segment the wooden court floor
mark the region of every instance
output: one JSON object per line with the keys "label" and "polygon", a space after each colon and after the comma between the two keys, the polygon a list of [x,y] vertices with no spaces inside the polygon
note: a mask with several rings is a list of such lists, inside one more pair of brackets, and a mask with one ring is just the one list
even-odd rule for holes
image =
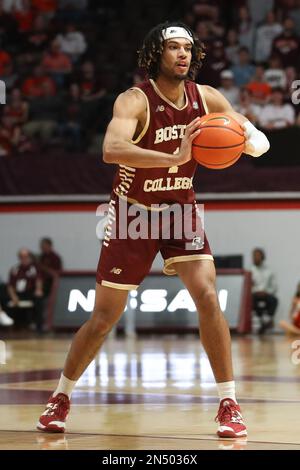
{"label": "wooden court floor", "polygon": [[108,338],[102,350],[78,383],[72,398],[73,404],[65,435],[44,434],[35,431],[35,424],[51,391],[55,388],[71,337],[12,339],[6,341],[6,365],[0,365],[0,449],[43,449],[47,450],[70,449],[156,449],[211,449],[216,450],[291,449],[300,450],[300,371],[295,340],[281,336],[251,337],[233,337],[233,354],[239,399],[249,431],[248,439],[221,440],[215,435],[216,425],[214,421],[218,404],[216,389],[208,362],[198,339],[193,335],[182,337],[174,335],[132,339]]}

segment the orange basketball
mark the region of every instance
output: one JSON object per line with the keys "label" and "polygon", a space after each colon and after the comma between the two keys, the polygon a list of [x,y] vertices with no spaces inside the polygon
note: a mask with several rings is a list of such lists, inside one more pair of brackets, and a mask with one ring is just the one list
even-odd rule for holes
{"label": "orange basketball", "polygon": [[213,169],[222,169],[233,165],[239,158],[244,150],[245,140],[244,131],[238,122],[230,116],[222,113],[211,113],[203,116],[200,120],[200,125],[201,133],[193,140],[192,147],[192,154],[198,163],[206,167]]}

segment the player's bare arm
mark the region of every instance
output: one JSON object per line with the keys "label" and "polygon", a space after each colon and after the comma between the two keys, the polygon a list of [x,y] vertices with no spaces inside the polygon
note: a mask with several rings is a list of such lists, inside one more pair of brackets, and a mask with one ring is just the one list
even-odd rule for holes
{"label": "player's bare arm", "polygon": [[182,140],[179,153],[175,155],[141,148],[132,143],[133,139],[145,125],[147,112],[147,107],[145,97],[138,91],[130,89],[119,95],[115,102],[113,112],[113,117],[108,126],[103,143],[103,160],[107,163],[121,164],[138,168],[152,168],[157,167],[164,168],[168,168],[174,165],[182,165],[191,159],[191,146],[193,140],[199,132],[199,118],[197,118],[187,125],[184,136]]}
{"label": "player's bare arm", "polygon": [[260,131],[255,128],[245,116],[235,111],[227,99],[217,90],[212,87],[205,85],[207,86],[203,86],[202,85],[209,113],[218,113],[223,112],[233,117],[241,125],[245,132],[246,141],[245,146],[245,153],[257,157],[268,151],[270,146],[267,137]]}

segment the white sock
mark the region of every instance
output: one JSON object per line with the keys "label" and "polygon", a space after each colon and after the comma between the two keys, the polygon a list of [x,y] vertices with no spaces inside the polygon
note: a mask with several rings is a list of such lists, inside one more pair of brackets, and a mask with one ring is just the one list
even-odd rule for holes
{"label": "white sock", "polygon": [[77,381],[73,381],[66,378],[62,373],[57,387],[54,393],[53,392],[53,396],[55,396],[60,393],[62,393],[66,395],[70,398],[74,387],[75,387]]}
{"label": "white sock", "polygon": [[236,399],[235,390],[235,381],[229,381],[227,382],[219,383],[215,384],[217,385],[219,397],[220,401],[221,401],[226,398],[229,398],[235,401],[235,403],[237,403]]}

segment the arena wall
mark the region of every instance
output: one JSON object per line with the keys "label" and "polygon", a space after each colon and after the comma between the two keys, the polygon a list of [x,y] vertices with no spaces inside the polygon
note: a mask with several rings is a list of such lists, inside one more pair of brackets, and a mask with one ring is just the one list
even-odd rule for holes
{"label": "arena wall", "polygon": [[[251,264],[251,248],[258,246],[266,250],[268,264],[277,275],[278,283],[278,294],[280,302],[276,319],[287,317],[290,301],[300,276],[299,238],[300,232],[300,201],[275,201],[271,202],[261,201],[224,201],[220,202],[208,202],[205,206],[205,227],[214,255],[242,254],[244,258],[244,268],[249,268]],[[98,260],[100,243],[96,235],[96,228],[100,219],[95,214],[96,203],[81,204],[77,202],[65,204],[27,204],[21,206],[14,204],[0,206],[0,277],[6,281],[9,269],[17,262],[16,253],[20,247],[27,247],[34,252],[38,252],[38,241],[41,236],[53,237],[56,251],[63,256],[65,270],[95,270]],[[159,269],[162,265],[159,255],[153,265],[153,269]]]}

